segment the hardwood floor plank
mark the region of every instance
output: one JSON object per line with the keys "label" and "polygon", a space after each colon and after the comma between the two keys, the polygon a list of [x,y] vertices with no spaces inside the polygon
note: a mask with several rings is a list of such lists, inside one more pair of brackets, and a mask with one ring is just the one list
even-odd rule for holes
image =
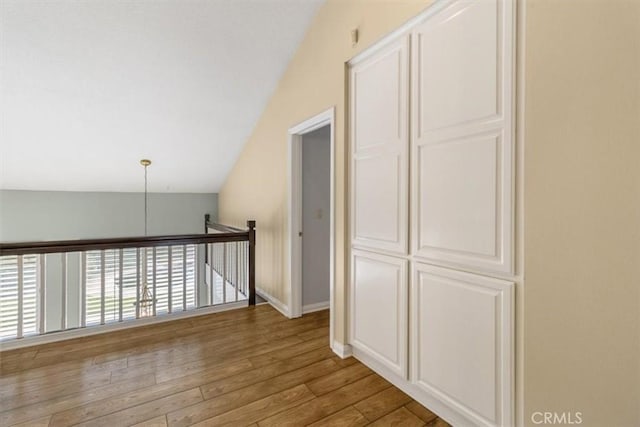
{"label": "hardwood floor plank", "polygon": [[245,426],[256,421],[265,416],[269,416],[296,406],[304,402],[314,398],[313,393],[303,384],[259,400],[242,407],[208,419],[193,425],[198,426]]}
{"label": "hardwood floor plank", "polygon": [[51,417],[52,416],[48,416],[35,420],[33,420],[18,424],[15,424],[14,427],[47,427],[49,424]]}
{"label": "hardwood floor plank", "polygon": [[235,409],[240,408],[253,402],[297,386],[323,375],[333,373],[337,368],[331,360],[324,360],[313,364],[264,381],[259,382],[244,388],[237,390],[208,399],[194,406],[167,414],[169,426],[187,426]]}
{"label": "hardwood floor plank", "polygon": [[413,400],[407,395],[395,387],[390,387],[354,405],[369,421],[374,421],[382,417],[404,405],[409,403]]}
{"label": "hardwood floor plank", "polygon": [[37,388],[33,387],[29,390],[21,393],[16,390],[12,393],[4,396],[5,390],[2,391],[3,396],[0,400],[0,408],[4,411],[52,399],[59,396],[63,396],[72,393],[86,391],[101,386],[107,385],[111,383],[111,373],[107,371],[85,379],[81,376],[78,378],[64,382],[59,382],[50,385]]}
{"label": "hardwood floor plank", "polygon": [[354,358],[340,359],[329,347],[329,311],[312,313],[296,319],[288,319],[268,305],[258,307],[206,315],[16,350],[0,352],[0,425],[46,426],[91,425],[118,427],[128,425],[148,426],[227,425],[298,425],[359,426],[372,422],[382,425],[419,422],[436,427],[449,427],[445,422],[398,390]]}
{"label": "hardwood floor plank", "polygon": [[350,365],[357,363],[361,363],[354,357],[349,357],[344,359],[338,356],[334,354],[332,358],[339,366],[343,367],[352,366]]}
{"label": "hardwood floor plank", "polygon": [[[114,398],[128,392],[145,388],[155,384],[155,378],[152,376],[143,376],[138,378],[134,377],[127,381],[96,388],[89,391],[79,393],[75,393],[30,405],[22,406],[18,408],[0,413],[0,426],[11,425],[18,423],[36,419],[98,400],[103,399]],[[51,422],[53,423],[54,416]]]}
{"label": "hardwood floor plank", "polygon": [[[196,372],[199,368],[206,369],[215,366],[220,363],[226,362],[239,354],[245,359],[249,357],[256,352],[256,347],[261,348],[266,342],[260,338],[253,341],[242,341],[230,346],[223,345],[217,349],[211,349],[207,346],[203,346],[199,348],[190,348],[188,352],[181,350],[180,353],[176,352],[169,357],[165,357],[165,354],[151,353],[145,363],[134,364],[125,368],[112,371],[112,381],[128,377],[133,373],[158,373],[159,381],[164,381],[184,375],[188,375],[188,372]],[[297,338],[294,338],[288,343],[295,344],[299,342]]]}
{"label": "hardwood floor plank", "polygon": [[285,360],[300,354],[319,348],[328,348],[328,346],[324,339],[313,339],[305,342],[280,349],[257,356],[249,357],[249,359],[254,367],[258,367]]}
{"label": "hardwood floor plank", "polygon": [[410,427],[420,427],[424,426],[424,422],[410,411],[403,407],[398,409],[379,419],[370,425],[373,427],[393,426]]}
{"label": "hardwood floor plank", "polygon": [[94,364],[91,359],[80,359],[61,362],[54,364],[12,373],[4,373],[0,374],[0,389],[5,389],[17,385],[21,387],[31,382],[37,383],[55,376],[61,380],[64,379],[73,378],[78,375],[87,376],[93,373],[99,373],[116,369],[126,367],[127,363],[126,359],[120,359],[111,361],[106,363]]}
{"label": "hardwood floor plank", "polygon": [[321,328],[312,329],[308,331],[298,334],[298,336],[304,340],[307,340],[319,338],[324,338],[329,346],[329,336],[328,331],[326,327],[319,327]]}
{"label": "hardwood floor plank", "polygon": [[169,396],[175,393],[189,390],[199,386],[204,381],[212,381],[244,371],[251,367],[249,360],[239,360],[216,365],[207,371],[185,377],[135,390],[105,399],[93,401],[83,405],[79,405],[55,414],[51,421],[51,426],[73,425],[101,416],[105,415]]}
{"label": "hardwood floor plank", "polygon": [[[200,359],[190,363],[181,365],[175,368],[163,369],[157,373],[157,379],[159,383],[174,379],[201,371],[225,358],[232,357],[232,354],[226,354],[218,358],[210,359]],[[237,353],[236,357],[240,356],[244,358],[259,354],[263,352],[266,353],[278,349],[294,345],[300,342],[298,337],[291,337],[253,347]]]}
{"label": "hardwood floor plank", "polygon": [[320,396],[349,384],[371,374],[373,372],[363,364],[359,363],[344,368],[332,374],[307,383],[308,388],[317,396]]}
{"label": "hardwood floor plank", "polygon": [[259,426],[263,427],[268,426],[297,426],[310,424],[330,415],[342,409],[368,397],[386,388],[391,384],[374,373],[360,380],[310,401],[295,408],[264,419],[258,422]]}
{"label": "hardwood floor plank", "polygon": [[358,427],[368,425],[369,423],[365,416],[361,413],[353,406],[350,406],[334,414],[320,420],[310,425],[310,427]]}
{"label": "hardwood floor plank", "polygon": [[437,418],[426,426],[431,427],[451,427],[451,425],[442,419],[441,418]]}
{"label": "hardwood floor plank", "polygon": [[127,426],[141,422],[159,413],[175,410],[195,404],[203,400],[199,388],[193,389],[181,392],[120,411],[86,421],[76,425],[83,427],[100,427]]}
{"label": "hardwood floor plank", "polygon": [[[38,352],[31,362],[22,366],[6,366],[4,354],[9,352],[3,352],[0,361],[0,373],[6,374],[25,369],[31,369],[70,360],[95,356],[97,362],[102,357],[106,361],[126,357],[130,351],[147,351],[149,346],[166,347],[169,340],[175,344],[184,343],[199,333],[205,335],[210,335],[212,329],[225,327],[242,328],[241,320],[246,319],[253,323],[256,319],[266,319],[268,324],[275,319],[283,322],[287,320],[283,315],[261,309],[259,313],[254,313],[252,308],[246,309],[219,313],[188,319],[179,319],[174,321],[139,327],[132,329],[90,336],[32,347]],[[221,334],[217,337],[229,336],[227,334]]]}
{"label": "hardwood floor plank", "polygon": [[406,404],[405,407],[415,415],[419,417],[422,421],[428,424],[432,422],[438,418],[437,415],[415,401],[413,401]]}
{"label": "hardwood floor plank", "polygon": [[207,399],[263,381],[298,369],[323,360],[330,358],[330,350],[326,348],[321,348],[293,357],[286,361],[282,361],[255,369],[249,370],[233,376],[214,382],[202,385],[201,388],[204,398]]}
{"label": "hardwood floor plank", "polygon": [[166,427],[167,425],[166,417],[165,415],[161,415],[152,419],[141,422],[141,423],[135,424],[131,427]]}

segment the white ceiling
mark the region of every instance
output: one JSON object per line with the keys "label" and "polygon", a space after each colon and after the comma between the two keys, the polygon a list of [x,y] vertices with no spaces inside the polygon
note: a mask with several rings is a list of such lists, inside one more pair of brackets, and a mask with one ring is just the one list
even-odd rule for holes
{"label": "white ceiling", "polygon": [[137,162],[143,157],[154,161],[149,170],[149,189],[155,192],[218,192],[279,81],[322,0],[64,0],[1,0],[0,8],[0,189],[89,191],[141,191],[143,187],[143,168]]}

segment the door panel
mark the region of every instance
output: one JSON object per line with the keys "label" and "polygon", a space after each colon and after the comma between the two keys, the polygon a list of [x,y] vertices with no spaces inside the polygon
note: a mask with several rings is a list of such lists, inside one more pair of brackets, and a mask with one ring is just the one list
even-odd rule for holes
{"label": "door panel", "polygon": [[417,263],[413,266],[412,283],[412,342],[411,347],[412,381],[417,387],[450,403],[480,424],[502,425],[511,421],[511,397],[513,344],[512,339],[513,325],[513,283],[472,274]]}
{"label": "door panel", "polygon": [[419,223],[419,240],[422,250],[451,251],[463,256],[467,254],[474,257],[499,257],[497,245],[501,231],[498,226],[497,189],[501,186],[499,170],[500,135],[490,134],[443,142],[439,144],[420,146],[417,151],[418,157],[418,208],[424,220]]}
{"label": "door panel", "polygon": [[412,33],[412,199],[413,255],[431,263],[464,268],[474,271],[513,273],[513,116],[512,112],[513,80],[512,4],[497,0],[460,0],[454,2],[431,18],[416,26]]}
{"label": "door panel", "polygon": [[366,353],[402,377],[407,378],[407,338],[408,334],[407,261],[398,258],[361,251],[353,251],[351,270],[352,274],[350,299],[352,320],[351,343],[354,347]]}
{"label": "door panel", "polygon": [[377,55],[351,68],[350,73],[351,101],[351,139],[352,143],[351,180],[351,218],[352,242],[354,246],[366,249],[376,249],[406,255],[408,250],[408,82],[409,36],[405,36],[387,47]]}
{"label": "door panel", "polygon": [[364,246],[371,246],[378,247],[388,242],[388,248],[394,247],[401,239],[400,233],[404,231],[399,223],[399,212],[401,177],[401,160],[398,155],[380,155],[368,157],[361,157],[354,165],[354,199],[356,208],[355,215],[355,235],[359,236],[359,243]]}
{"label": "door panel", "polygon": [[480,120],[495,119],[500,113],[499,70],[496,66],[501,60],[497,41],[498,35],[497,16],[498,2],[492,0],[457,1],[443,11],[417,28],[415,32],[417,47],[415,61],[418,65],[420,90],[423,95],[419,99],[419,129],[421,133]]}

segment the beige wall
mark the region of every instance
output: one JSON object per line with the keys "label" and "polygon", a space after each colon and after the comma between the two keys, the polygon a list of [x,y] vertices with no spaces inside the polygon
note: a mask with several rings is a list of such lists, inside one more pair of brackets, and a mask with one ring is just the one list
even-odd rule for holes
{"label": "beige wall", "polygon": [[[524,343],[518,334],[518,390],[526,405],[520,419],[530,426],[533,411],[582,412],[583,426],[640,426],[640,68],[640,0],[528,0],[526,7],[524,211],[525,286],[518,289],[518,319],[524,314]],[[337,275],[336,339],[344,339],[343,320],[345,247],[345,61],[425,8],[429,1],[330,0],[320,10],[220,194],[220,221],[240,225],[250,216],[258,220],[258,286],[287,303],[288,278],[286,273],[287,237],[287,128],[332,106],[336,105]],[[361,43],[353,49],[348,35],[353,27],[360,27]],[[524,351],[524,383],[522,379],[522,347]]]}
{"label": "beige wall", "polygon": [[533,411],[582,412],[583,426],[640,426],[640,352],[639,348],[640,254],[640,0],[528,0],[526,26],[525,220],[525,418],[531,426],[530,416]]}
{"label": "beige wall", "polygon": [[[336,236],[336,271],[337,317],[336,338],[342,342],[344,335],[343,310],[345,251],[345,62],[361,51],[417,14],[430,3],[425,0],[329,0],[320,9],[298,51],[294,57],[233,170],[219,195],[219,214],[221,222],[241,225],[249,217],[257,220],[257,286],[288,304],[287,239],[287,130],[294,125],[333,106],[336,106]],[[360,43],[352,48],[350,31],[357,27],[360,33]]]}

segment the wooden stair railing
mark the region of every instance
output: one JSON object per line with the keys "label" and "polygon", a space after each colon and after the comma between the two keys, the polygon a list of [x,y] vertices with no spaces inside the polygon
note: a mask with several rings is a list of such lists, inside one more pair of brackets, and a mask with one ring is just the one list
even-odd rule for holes
{"label": "wooden stair railing", "polygon": [[[214,233],[33,242],[0,243],[0,295],[3,299],[4,311],[0,310],[0,339],[22,338],[27,335],[39,335],[94,325],[135,319],[147,316],[142,311],[144,303],[143,290],[154,297],[149,299],[152,305],[149,316],[155,316],[158,299],[163,296],[161,312],[169,313],[231,302],[240,302],[239,296],[250,305],[255,305],[255,221],[247,221],[247,230],[217,224],[222,229]],[[212,281],[209,289],[200,275],[207,277],[206,262],[202,263],[202,247],[208,252],[221,245],[234,248],[237,254],[243,253],[235,257],[235,300],[226,298],[216,303]],[[227,278],[222,278],[222,293],[231,284]],[[51,323],[50,310],[60,314],[60,318]],[[93,279],[91,293],[87,287],[90,274]],[[94,310],[91,319],[87,317],[90,305]],[[56,306],[47,307],[54,299]],[[49,298],[52,291],[56,298]]]}

